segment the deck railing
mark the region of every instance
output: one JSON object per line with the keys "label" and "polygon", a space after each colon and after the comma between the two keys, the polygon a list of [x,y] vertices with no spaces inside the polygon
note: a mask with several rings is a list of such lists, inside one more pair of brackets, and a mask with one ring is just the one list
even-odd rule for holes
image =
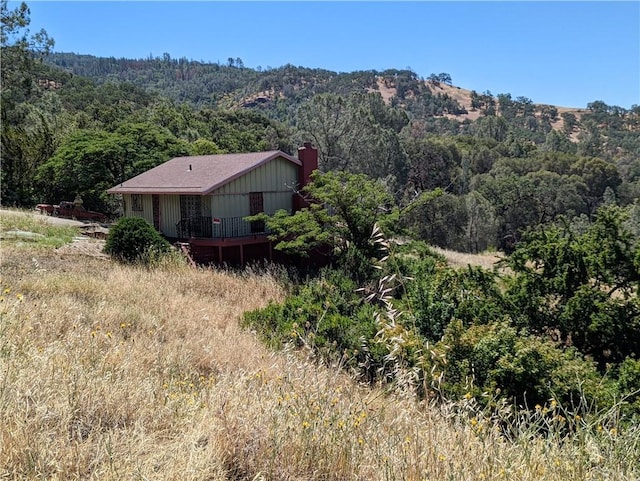
{"label": "deck railing", "polygon": [[246,222],[243,217],[216,218],[214,217],[193,217],[180,220],[176,225],[177,236],[181,239],[188,239],[193,237],[212,238],[228,238],[248,236],[269,233],[268,229],[263,222]]}

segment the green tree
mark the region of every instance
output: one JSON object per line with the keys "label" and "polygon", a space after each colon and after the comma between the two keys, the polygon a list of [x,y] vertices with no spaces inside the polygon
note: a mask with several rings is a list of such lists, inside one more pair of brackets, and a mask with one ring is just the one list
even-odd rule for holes
{"label": "green tree", "polygon": [[620,362],[640,349],[640,304],[637,299],[640,280],[640,244],[627,227],[628,211],[616,206],[607,206],[599,210],[593,223],[582,233],[576,233],[566,224],[556,227],[539,228],[529,233],[510,257],[508,263],[517,275],[508,295],[520,316],[520,323],[540,334],[557,332],[565,344],[573,345],[599,362],[602,368],[609,362]]}
{"label": "green tree", "polygon": [[560,175],[554,172],[549,172],[542,169],[526,174],[527,179],[531,180],[534,190],[531,208],[536,214],[538,224],[547,223],[553,221],[560,215],[571,217],[582,214],[587,212],[587,205],[580,193],[584,186],[584,184],[574,177]]}
{"label": "green tree", "polygon": [[520,239],[522,231],[527,227],[537,225],[540,220],[540,213],[531,206],[536,206],[536,187],[532,179],[515,173],[500,171],[493,172],[476,176],[474,183],[476,190],[495,208],[495,218],[497,225],[497,238],[494,243],[499,249],[510,252]]}
{"label": "green tree", "polygon": [[380,181],[372,180],[362,174],[353,174],[342,171],[324,173],[314,172],[311,183],[302,190],[310,203],[309,207],[301,209],[292,215],[283,210],[277,212],[272,216],[261,216],[272,233],[272,238],[277,241],[276,249],[292,254],[307,256],[312,250],[322,247],[328,247],[333,257],[344,263],[354,262],[354,275],[359,276],[362,272],[364,277],[369,273],[371,260],[377,258],[380,254],[379,247],[372,238],[375,225],[389,215],[393,205],[393,200]]}
{"label": "green tree", "polygon": [[[268,118],[259,112],[247,111],[224,111],[205,109],[194,115],[193,121],[185,118],[187,125],[192,121],[203,128],[198,128],[200,137],[208,139],[215,143],[220,149],[226,152],[256,152],[270,150],[281,150],[286,152],[290,151],[291,140],[287,129],[279,123]],[[184,138],[184,133],[179,136]]]}
{"label": "green tree", "polygon": [[582,193],[583,197],[589,208],[589,214],[593,213],[602,202],[603,195],[607,187],[611,187],[615,191],[622,181],[616,166],[599,158],[593,157],[581,157],[572,164],[570,168],[570,174],[577,177],[584,184],[585,188]]}
{"label": "green tree", "polygon": [[443,366],[444,376],[443,391],[447,394],[461,396],[466,392],[470,392],[482,401],[484,393],[500,392],[500,396],[522,406],[544,405],[551,397],[567,404],[583,397],[598,407],[608,406],[610,401],[603,396],[603,382],[592,363],[586,360],[574,349],[565,349],[545,337],[529,335],[526,330],[519,330],[505,321],[497,321],[486,324],[475,324],[466,329],[460,320],[453,320],[447,328],[442,343],[447,349],[447,363]]}
{"label": "green tree", "polygon": [[398,138],[398,132],[409,119],[383,103],[380,95],[356,93],[346,98],[333,94],[317,95],[301,106],[296,115],[297,126],[303,137],[312,139],[319,151],[319,163],[321,170],[325,171],[345,169],[353,173],[360,173],[376,179],[384,179],[393,190],[397,190],[405,184],[408,172],[405,155]]}
{"label": "green tree", "polygon": [[445,189],[450,188],[457,174],[457,169],[461,163],[461,156],[455,144],[445,142],[439,139],[419,138],[407,135],[403,139],[403,145],[406,153],[409,166],[409,173],[408,180],[412,188],[419,192],[431,190],[439,187]]}
{"label": "green tree", "polygon": [[194,141],[191,145],[191,155],[205,155],[220,154],[224,152],[212,141],[207,139],[201,138]]}
{"label": "green tree", "polygon": [[[2,67],[0,73],[0,148],[2,152],[1,185],[0,195],[4,204],[29,204],[33,199],[32,180],[35,166],[47,154],[46,145],[51,134],[49,125],[42,116],[36,120],[37,124],[33,126],[28,116],[35,110],[28,104],[38,92],[36,81],[36,73],[41,67],[40,61],[44,55],[48,54],[54,43],[43,30],[31,35],[28,29],[30,22],[30,11],[25,2],[21,3],[14,9],[9,8],[7,0],[1,0],[0,5],[0,46]],[[39,142],[44,142],[43,151],[36,151]]]}
{"label": "green tree", "polygon": [[550,123],[556,121],[558,116],[558,109],[554,106],[546,105],[539,106],[540,115],[543,121]]}
{"label": "green tree", "polygon": [[450,193],[446,193],[433,198],[428,202],[420,203],[408,211],[403,217],[403,224],[407,225],[408,229],[415,237],[428,243],[441,247],[463,251],[467,250],[468,244],[467,232],[468,218],[465,200],[464,196],[457,196]]}
{"label": "green tree", "polygon": [[552,130],[546,135],[545,142],[541,147],[541,150],[555,152],[574,153],[577,151],[577,147],[574,143],[570,141],[568,137],[556,130]]}
{"label": "green tree", "polygon": [[485,139],[492,139],[500,142],[504,141],[507,137],[509,126],[507,122],[504,118],[491,115],[488,115],[479,119],[472,124],[472,131],[475,136]]}
{"label": "green tree", "polygon": [[496,246],[496,237],[498,227],[495,214],[495,210],[491,203],[477,191],[473,191],[465,196],[467,222],[466,229],[466,241],[467,243],[465,251],[476,253],[481,252]]}
{"label": "green tree", "polygon": [[480,97],[476,91],[472,90],[470,95],[471,105],[472,111],[476,111],[477,109],[481,108],[482,104]]}
{"label": "green tree", "polygon": [[190,147],[188,143],[177,139],[166,130],[150,124],[124,124],[114,132],[79,130],[70,135],[53,156],[38,168],[37,182],[44,198],[50,202],[57,202],[80,194],[88,208],[110,212],[116,207],[111,205],[113,200],[106,193],[107,189],[167,160],[177,156],[190,154]]}
{"label": "green tree", "polygon": [[28,29],[30,22],[30,11],[26,3],[22,2],[19,6],[12,10],[9,9],[7,0],[0,0],[0,44],[2,51],[2,62],[0,90],[2,98],[2,122],[17,120],[11,117],[12,112],[17,104],[27,99],[35,85],[34,73],[37,68],[39,59],[49,53],[54,44],[53,39],[49,38],[45,30],[41,30],[35,34],[31,35]]}
{"label": "green tree", "polygon": [[417,267],[411,273],[412,281],[407,284],[407,301],[411,308],[412,320],[423,336],[432,343],[441,339],[447,327],[454,319],[459,320],[467,327],[476,324],[489,324],[506,315],[506,304],[496,282],[496,274],[491,271],[469,266],[467,269],[458,269],[437,267],[429,258],[416,262]]}
{"label": "green tree", "polygon": [[516,116],[517,110],[516,105],[511,96],[511,94],[498,94],[497,96],[499,108],[502,117],[508,120],[512,119]]}
{"label": "green tree", "polygon": [[448,85],[452,85],[452,78],[450,74],[446,73],[441,73],[438,75],[438,79],[439,81]]}
{"label": "green tree", "polygon": [[563,121],[563,130],[566,135],[571,135],[574,131],[578,124],[577,118],[574,113],[568,112],[564,112],[560,115]]}

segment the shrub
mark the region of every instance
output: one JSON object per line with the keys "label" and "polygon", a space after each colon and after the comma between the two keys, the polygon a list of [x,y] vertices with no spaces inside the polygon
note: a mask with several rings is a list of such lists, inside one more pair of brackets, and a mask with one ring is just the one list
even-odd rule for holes
{"label": "shrub", "polygon": [[607,381],[598,374],[594,364],[585,359],[574,349],[564,349],[551,341],[516,329],[505,320],[485,325],[474,325],[465,329],[461,321],[454,319],[447,328],[443,340],[448,349],[444,391],[450,397],[460,397],[465,390],[479,396],[484,392],[491,393],[500,392],[500,396],[513,401],[518,405],[531,407],[537,404],[542,405],[551,398],[570,405],[583,397],[590,403],[601,403],[603,407],[610,406],[612,402]]}
{"label": "shrub", "polygon": [[[281,347],[289,342],[298,347],[309,347],[322,359],[329,361],[339,361],[352,368],[361,370],[360,374],[372,381],[385,353],[378,352],[378,346],[371,342],[377,331],[375,320],[375,308],[356,293],[357,285],[340,271],[325,268],[319,277],[300,286],[295,294],[291,295],[281,304],[271,303],[265,308],[245,313],[243,322],[244,326],[256,329],[270,347]],[[364,363],[367,367],[362,369]]]}
{"label": "shrub", "polygon": [[464,269],[443,268],[428,259],[419,262],[420,267],[413,275],[414,281],[408,285],[408,300],[416,326],[426,339],[433,342],[440,340],[446,328],[453,319],[460,319],[465,326],[476,324],[487,324],[508,314],[504,301],[498,288],[496,273],[477,267],[468,267]]}
{"label": "shrub", "polygon": [[141,218],[122,218],[111,228],[103,251],[122,262],[148,264],[156,255],[168,252],[171,246],[147,221]]}
{"label": "shrub", "polygon": [[618,369],[618,392],[620,397],[625,402],[620,404],[622,413],[637,420],[640,419],[640,360],[631,358],[627,358],[620,365]]}

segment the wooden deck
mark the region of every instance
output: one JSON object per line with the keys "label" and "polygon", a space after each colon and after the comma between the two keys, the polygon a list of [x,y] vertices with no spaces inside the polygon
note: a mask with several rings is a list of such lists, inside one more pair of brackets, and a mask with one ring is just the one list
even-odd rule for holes
{"label": "wooden deck", "polygon": [[191,256],[195,262],[202,264],[221,264],[225,263],[235,265],[243,265],[247,262],[263,260],[274,261],[273,243],[266,234],[256,234],[248,236],[220,238],[204,238],[196,237],[188,239],[189,248]]}

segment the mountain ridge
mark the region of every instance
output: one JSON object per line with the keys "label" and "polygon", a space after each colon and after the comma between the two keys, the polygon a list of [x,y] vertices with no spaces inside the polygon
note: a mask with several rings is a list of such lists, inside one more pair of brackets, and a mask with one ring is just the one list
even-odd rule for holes
{"label": "mountain ridge", "polygon": [[[166,66],[173,66],[174,82],[187,82],[203,71],[235,71],[237,77],[254,80],[261,77],[263,85],[270,73],[282,71],[287,72],[298,71],[303,75],[299,84],[291,83],[292,78],[284,78],[280,89],[290,84],[297,92],[310,85],[321,84],[337,78],[352,78],[372,76],[368,84],[358,85],[356,81],[353,86],[366,88],[369,92],[379,91],[386,102],[390,102],[392,97],[397,96],[397,88],[385,86],[385,80],[392,76],[411,75],[439,93],[444,93],[464,102],[466,106],[470,105],[469,96],[476,90],[461,87],[448,83],[429,80],[438,75],[433,74],[427,79],[422,78],[409,69],[359,70],[348,72],[337,72],[320,68],[297,66],[286,64],[279,67],[263,69],[255,69],[244,67],[239,59],[239,64],[225,65],[218,63],[189,60],[185,58],[173,59],[166,54],[162,57],[150,57],[143,59],[101,57],[88,54],[78,54],[70,52],[57,52],[49,55],[46,62],[64,69],[71,73],[92,78],[100,82],[111,80],[131,81],[135,84],[146,84],[134,72],[146,71],[150,68],[167,72]],[[269,89],[257,89],[246,97],[246,104],[251,104],[250,97],[274,99],[268,95],[259,95],[263,93],[268,93]],[[554,105],[558,110],[580,113],[588,107],[563,106]],[[315,78],[310,82],[304,76],[305,73],[315,73]],[[473,115],[465,117],[458,113],[458,117],[474,119]],[[533,105],[552,105],[537,102]],[[165,80],[170,84],[173,80],[168,78]],[[456,91],[461,94],[456,96]],[[240,106],[245,106],[241,101]]]}

